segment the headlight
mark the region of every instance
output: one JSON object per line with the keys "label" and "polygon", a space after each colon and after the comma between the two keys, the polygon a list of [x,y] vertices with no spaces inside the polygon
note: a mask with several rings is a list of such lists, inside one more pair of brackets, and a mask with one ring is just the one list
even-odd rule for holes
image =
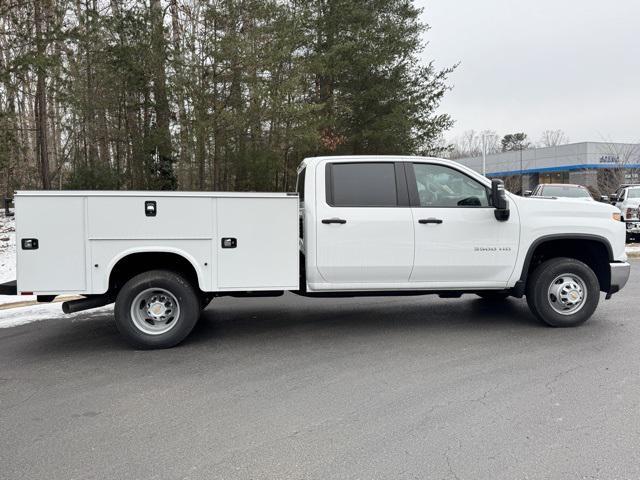
{"label": "headlight", "polygon": [[621,221],[621,214],[616,212],[617,213],[612,213],[612,219],[616,221]]}
{"label": "headlight", "polygon": [[625,219],[628,220],[637,220],[638,218],[638,209],[636,208],[627,208],[626,210]]}

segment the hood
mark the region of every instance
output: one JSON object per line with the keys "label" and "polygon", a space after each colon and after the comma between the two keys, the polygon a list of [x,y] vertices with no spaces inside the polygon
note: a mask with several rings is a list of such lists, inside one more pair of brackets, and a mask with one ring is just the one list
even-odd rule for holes
{"label": "hood", "polygon": [[619,221],[620,212],[618,208],[606,203],[567,198],[521,197],[509,194],[510,204],[520,221],[522,241],[526,244],[542,237],[562,235],[583,235],[600,237],[606,239],[611,246],[614,259],[626,260],[625,251],[625,225]]}
{"label": "hood", "polygon": [[510,195],[510,200],[516,203],[519,209],[532,212],[535,211],[543,213],[550,216],[580,216],[589,217],[595,215],[601,215],[604,217],[610,217],[614,213],[619,213],[619,209],[607,203],[600,202],[587,198],[546,197],[521,197],[514,195]]}

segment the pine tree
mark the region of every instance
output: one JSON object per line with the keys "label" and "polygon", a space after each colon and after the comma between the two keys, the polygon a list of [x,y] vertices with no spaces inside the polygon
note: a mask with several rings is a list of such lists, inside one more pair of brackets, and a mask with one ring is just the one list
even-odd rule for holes
{"label": "pine tree", "polygon": [[418,56],[423,48],[421,37],[428,27],[418,21],[420,11],[408,0],[367,0],[356,2],[345,0],[320,0],[309,5],[310,30],[315,38],[310,58],[315,77],[316,102],[322,105],[323,124],[322,129],[323,150],[354,154],[415,153],[430,147],[442,132],[452,125],[449,115],[434,113],[447,88],[446,78],[453,68],[436,71],[431,63],[425,66],[419,65]]}

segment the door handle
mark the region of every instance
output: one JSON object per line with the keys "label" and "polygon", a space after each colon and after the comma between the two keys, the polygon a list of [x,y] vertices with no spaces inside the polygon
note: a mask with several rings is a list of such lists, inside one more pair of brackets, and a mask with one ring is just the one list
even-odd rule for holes
{"label": "door handle", "polygon": [[333,218],[329,219],[323,219],[322,222],[324,224],[346,224],[347,222],[346,220],[338,218]]}
{"label": "door handle", "polygon": [[442,224],[443,222],[443,220],[442,219],[432,218],[428,218],[426,219],[420,219],[418,220],[420,224]]}

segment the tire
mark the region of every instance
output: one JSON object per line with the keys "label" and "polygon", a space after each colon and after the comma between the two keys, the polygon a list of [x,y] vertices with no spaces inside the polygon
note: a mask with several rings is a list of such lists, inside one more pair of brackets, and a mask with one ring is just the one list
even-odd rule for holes
{"label": "tire", "polygon": [[481,298],[481,299],[489,301],[500,301],[504,300],[510,296],[508,292],[500,290],[493,291],[490,290],[482,292],[478,292],[475,294]]}
{"label": "tire", "polygon": [[547,260],[537,267],[527,281],[526,292],[527,302],[533,314],[548,325],[555,327],[572,327],[580,325],[590,318],[598,305],[600,294],[599,282],[593,270],[583,262],[570,258],[560,257]]}
{"label": "tire", "polygon": [[166,270],[154,270],[139,274],[128,281],[121,289],[116,298],[114,313],[117,328],[126,341],[134,347],[142,349],[151,349],[170,348],[180,343],[192,330],[201,314],[200,299],[191,283],[177,273]]}

